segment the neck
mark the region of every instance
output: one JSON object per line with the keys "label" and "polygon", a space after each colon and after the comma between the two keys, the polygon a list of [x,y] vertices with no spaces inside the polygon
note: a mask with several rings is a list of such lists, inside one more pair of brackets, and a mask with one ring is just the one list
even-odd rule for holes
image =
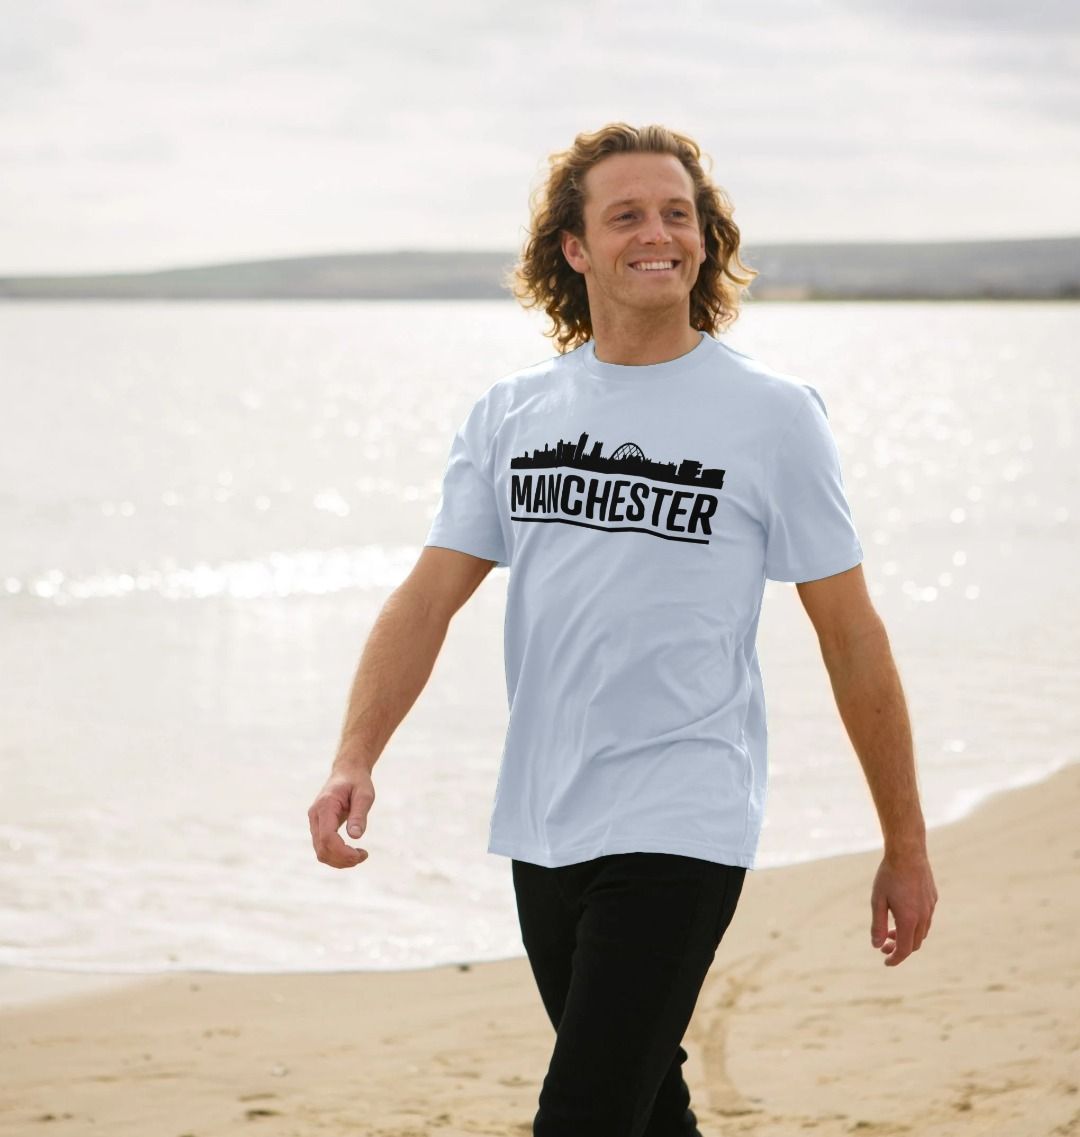
{"label": "neck", "polygon": [[633,366],[641,366],[671,361],[690,352],[701,342],[701,332],[685,324],[649,327],[637,322],[630,327],[619,329],[593,323],[593,337],[596,357],[600,362]]}

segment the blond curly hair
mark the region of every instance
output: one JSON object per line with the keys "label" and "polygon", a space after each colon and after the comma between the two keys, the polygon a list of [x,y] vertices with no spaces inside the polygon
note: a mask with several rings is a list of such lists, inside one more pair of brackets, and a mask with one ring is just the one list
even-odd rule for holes
{"label": "blond curly hair", "polygon": [[618,121],[591,133],[578,133],[571,148],[549,154],[549,177],[530,196],[531,227],[519,259],[501,282],[526,309],[543,308],[553,326],[542,334],[555,340],[560,353],[572,350],[593,337],[585,278],[568,263],[562,251],[562,230],[584,239],[584,179],[588,170],[608,155],[628,153],[673,154],[688,171],[694,185],[697,212],[705,239],[706,257],[690,295],[690,325],[695,329],[717,334],[737,319],[742,293],[759,273],[739,259],[740,233],[732,218],[734,208],[725,191],[711,180],[701,166],[701,148],[692,138],[655,123],[638,128]]}

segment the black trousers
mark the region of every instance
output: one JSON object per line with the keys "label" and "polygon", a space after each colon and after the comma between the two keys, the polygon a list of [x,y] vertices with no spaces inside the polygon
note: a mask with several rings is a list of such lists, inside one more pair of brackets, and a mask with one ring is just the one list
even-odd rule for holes
{"label": "black trousers", "polygon": [[533,1125],[534,1137],[701,1137],[681,1068],[688,1056],[681,1043],[717,948],[735,912],[747,869],[674,854],[640,852],[610,855],[554,869],[512,859],[513,880],[522,939],[546,1012],[557,1033]]}

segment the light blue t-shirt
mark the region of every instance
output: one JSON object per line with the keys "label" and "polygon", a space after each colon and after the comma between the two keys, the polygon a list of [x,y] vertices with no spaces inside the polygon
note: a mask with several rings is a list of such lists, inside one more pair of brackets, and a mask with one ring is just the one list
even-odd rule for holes
{"label": "light blue t-shirt", "polygon": [[863,554],[844,489],[838,452],[820,392],[703,333],[698,346],[679,358],[647,366],[618,365],[596,360],[594,341],[500,378],[479,397],[452,441],[441,497],[425,543],[457,550],[510,567],[504,630],[506,685],[510,712],[490,827],[488,852],[553,868],[622,852],[669,852],[754,869],[767,792],[767,740],[765,702],[755,644],[765,580],[804,582],[840,573],[862,562]]}

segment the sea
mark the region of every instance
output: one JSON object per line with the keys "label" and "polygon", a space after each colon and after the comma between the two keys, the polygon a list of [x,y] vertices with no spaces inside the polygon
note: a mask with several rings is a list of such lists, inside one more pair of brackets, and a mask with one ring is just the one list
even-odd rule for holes
{"label": "sea", "polygon": [[[329,772],[359,656],[380,607],[417,559],[437,502],[452,435],[474,401],[495,379],[555,354],[544,318],[507,301],[4,302],[0,314],[0,967],[112,973],[394,970],[523,957],[508,859],[485,852],[507,714],[501,630],[509,569],[495,569],[453,620],[431,678],[375,765],[376,800],[362,840],[370,859],[347,871],[317,861],[306,812]],[[818,388],[827,404],[873,600],[887,628],[909,707],[924,815],[931,830],[964,816],[991,795],[1040,780],[1080,757],[1080,375],[1080,306],[1070,302],[747,302],[724,342]],[[882,835],[867,783],[837,710],[815,635],[792,584],[767,583],[758,639],[770,730],[768,803],[757,870],[880,848]]]}

